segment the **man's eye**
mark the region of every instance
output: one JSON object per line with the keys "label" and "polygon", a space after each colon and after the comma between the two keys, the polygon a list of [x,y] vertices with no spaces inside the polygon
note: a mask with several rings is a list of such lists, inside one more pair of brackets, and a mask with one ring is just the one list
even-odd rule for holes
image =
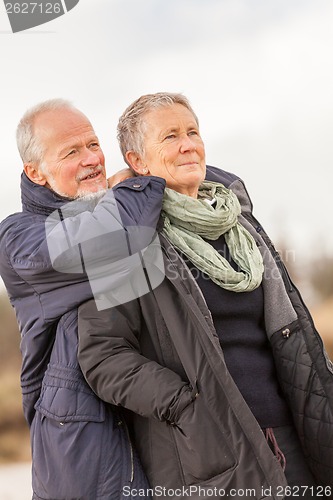
{"label": "man's eye", "polygon": [[100,147],[99,144],[100,143],[95,142],[90,144],[90,148],[94,149],[98,149]]}
{"label": "man's eye", "polygon": [[76,150],[74,149],[72,150],[66,155],[67,157],[70,156],[74,155],[76,152]]}
{"label": "man's eye", "polygon": [[192,136],[195,135],[193,136],[199,135],[198,131],[194,130],[193,130],[189,132],[188,135]]}

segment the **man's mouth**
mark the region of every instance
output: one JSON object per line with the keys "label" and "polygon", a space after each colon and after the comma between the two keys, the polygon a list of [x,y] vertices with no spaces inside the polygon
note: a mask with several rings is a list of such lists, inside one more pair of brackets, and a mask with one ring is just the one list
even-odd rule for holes
{"label": "man's mouth", "polygon": [[100,176],[102,171],[100,170],[96,170],[98,171],[94,171],[82,178],[80,178],[81,183],[82,181],[91,180],[95,179]]}

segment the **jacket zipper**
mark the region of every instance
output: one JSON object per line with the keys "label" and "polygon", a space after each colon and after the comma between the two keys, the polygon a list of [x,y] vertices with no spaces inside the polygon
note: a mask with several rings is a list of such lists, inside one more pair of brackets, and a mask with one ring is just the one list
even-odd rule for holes
{"label": "jacket zipper", "polygon": [[126,433],[130,450],[130,455],[131,469],[130,482],[132,483],[134,479],[134,456],[133,447],[132,443],[126,423],[121,420],[118,421],[118,426],[124,426]]}

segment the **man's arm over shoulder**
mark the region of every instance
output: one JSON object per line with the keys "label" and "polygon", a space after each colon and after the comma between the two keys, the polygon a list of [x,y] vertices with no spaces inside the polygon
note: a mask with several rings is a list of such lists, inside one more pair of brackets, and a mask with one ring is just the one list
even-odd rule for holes
{"label": "man's arm over shoulder", "polygon": [[[9,217],[1,223],[0,234],[2,255],[0,259],[0,271],[2,275],[8,270],[17,274],[23,281],[44,291],[48,286],[50,290],[70,283],[87,280],[87,268],[95,267],[96,262],[101,266],[106,263],[114,263],[126,259],[130,254],[148,246],[153,238],[160,215],[165,184],[162,178],[148,178],[129,179],[118,185],[115,191],[109,190],[99,204],[91,211],[84,209],[84,202],[75,201],[65,204],[62,208],[55,211],[46,219],[40,215],[26,212]],[[128,243],[128,232],[132,233],[138,225],[149,229],[135,232],[140,235],[130,249]],[[121,271],[126,277],[126,261]]]}
{"label": "man's arm over shoulder", "polygon": [[[141,176],[127,179],[114,187],[113,190],[117,205],[121,215],[123,225],[130,226],[134,221],[137,225],[156,228],[160,214],[166,181],[159,177],[152,176],[142,177]],[[140,193],[140,196],[133,193]]]}

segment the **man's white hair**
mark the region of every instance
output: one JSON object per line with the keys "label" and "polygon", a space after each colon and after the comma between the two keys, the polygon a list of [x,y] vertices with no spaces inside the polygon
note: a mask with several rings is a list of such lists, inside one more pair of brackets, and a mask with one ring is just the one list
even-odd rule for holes
{"label": "man's white hair", "polygon": [[34,128],[34,122],[37,116],[45,112],[62,109],[66,109],[79,112],[72,104],[71,102],[64,99],[56,98],[58,99],[53,99],[42,102],[27,110],[18,124],[16,135],[18,149],[24,165],[26,163],[33,162],[41,165],[43,160],[44,152],[44,148],[35,133]]}

